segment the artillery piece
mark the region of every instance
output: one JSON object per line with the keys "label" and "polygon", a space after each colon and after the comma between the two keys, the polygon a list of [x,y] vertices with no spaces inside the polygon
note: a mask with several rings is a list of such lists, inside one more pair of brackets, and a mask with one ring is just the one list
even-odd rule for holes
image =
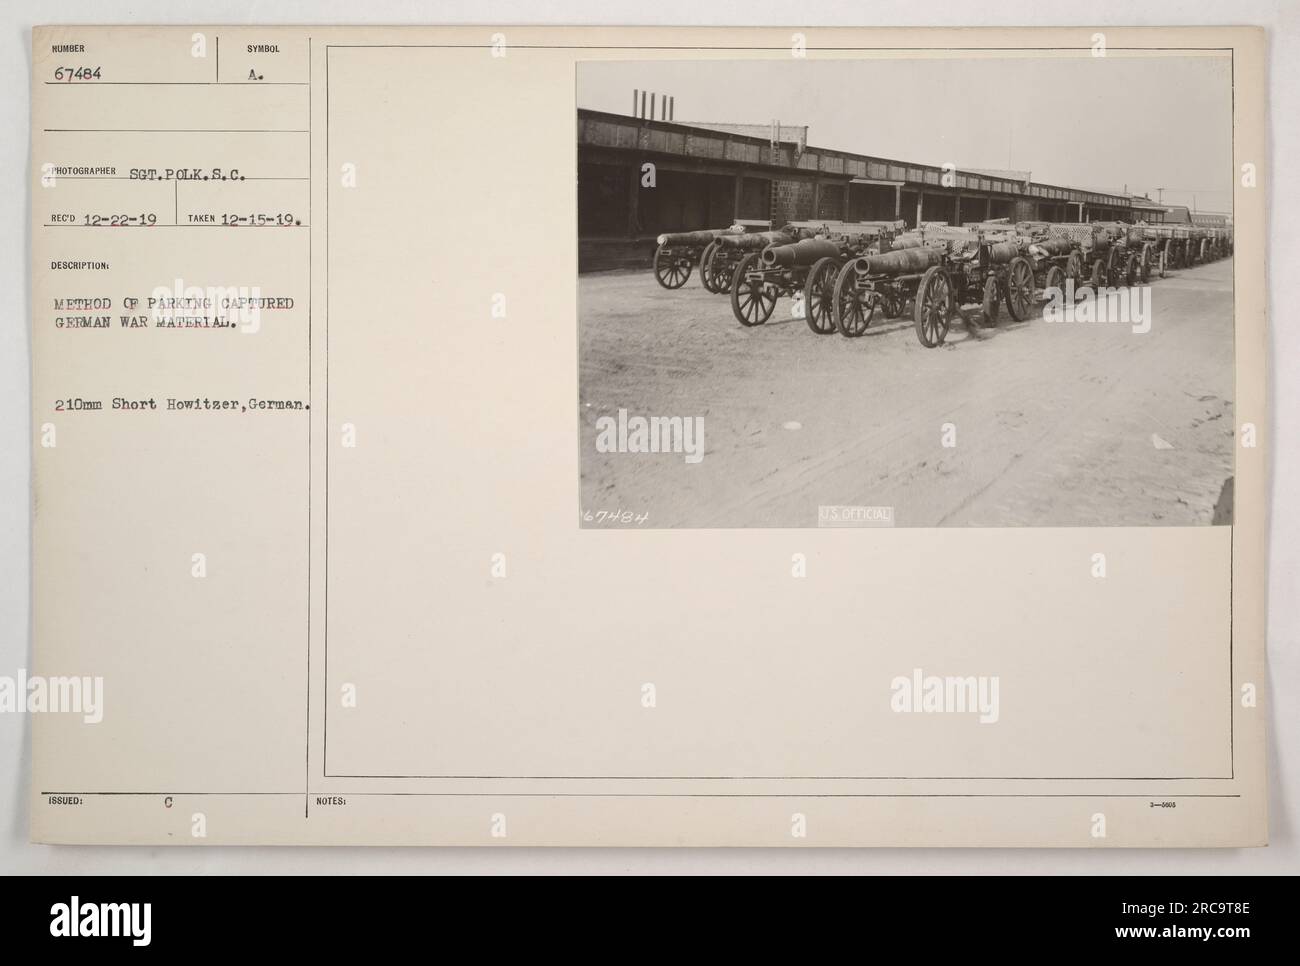
{"label": "artillery piece", "polygon": [[1066,282],[1071,279],[1078,279],[1082,270],[1082,257],[1077,244],[1073,239],[1061,235],[1054,236],[1049,233],[1032,240],[1025,251],[1034,267],[1036,279],[1041,279],[1040,287],[1043,291],[1054,289],[1064,291]]}
{"label": "artillery piece", "polygon": [[1078,225],[1029,220],[1014,223],[1015,236],[1021,241],[1021,252],[1033,266],[1036,290],[1042,292],[1054,289],[1063,291],[1067,280],[1081,278],[1084,262],[1079,239],[1085,236]]}
{"label": "artillery piece", "polygon": [[817,334],[828,334],[835,331],[834,314],[830,299],[834,279],[844,262],[876,249],[888,233],[885,229],[857,232],[847,232],[804,239],[791,243],[770,245],[761,251],[748,253],[736,266],[731,283],[731,303],[734,315],[743,326],[751,327],[763,324],[770,318],[780,297],[799,294],[804,297],[805,318],[810,329]]}
{"label": "artillery piece", "polygon": [[1210,262],[1223,257],[1227,254],[1227,247],[1225,243],[1227,232],[1224,228],[1198,227],[1192,229],[1192,237],[1190,241],[1193,252],[1192,260],[1197,264]]}
{"label": "artillery piece", "polygon": [[1166,249],[1168,254],[1167,259],[1168,267],[1177,270],[1191,265],[1191,228],[1182,226],[1172,225],[1170,226],[1159,226],[1167,235]]}
{"label": "artillery piece", "polygon": [[1229,257],[1233,251],[1233,233],[1230,227],[1215,229],[1216,239],[1218,249],[1219,257]]}
{"label": "artillery piece", "polygon": [[1232,229],[1228,227],[1213,229],[1215,239],[1216,257],[1221,258],[1229,257],[1232,253],[1233,249],[1233,240]]}
{"label": "artillery piece", "polygon": [[746,255],[758,252],[770,245],[788,244],[814,236],[811,231],[788,225],[776,231],[720,235],[706,247],[701,256],[700,266],[702,283],[709,292],[716,294],[728,294],[731,289],[735,268]]}
{"label": "artillery piece", "polygon": [[665,289],[678,289],[686,283],[696,265],[702,265],[702,257],[705,251],[717,238],[741,234],[743,229],[733,228],[662,234],[658,236],[653,266],[656,280]]}
{"label": "artillery piece", "polygon": [[1127,227],[1126,245],[1135,251],[1138,259],[1137,274],[1138,280],[1145,283],[1155,276],[1162,278],[1166,276],[1169,266],[1169,244],[1172,236],[1160,232],[1157,226],[1138,224]]}
{"label": "artillery piece", "polygon": [[942,344],[948,332],[952,315],[962,305],[978,301],[986,321],[996,322],[1003,301],[1014,320],[1028,319],[1034,303],[1034,272],[1032,262],[1023,254],[1024,238],[1007,234],[1005,225],[1000,225],[1001,233],[952,229],[918,231],[919,243],[899,246],[884,254],[859,257],[845,266],[836,279],[832,299],[837,329],[848,338],[864,335],[878,308],[886,318],[901,315],[908,300],[914,301],[913,318],[918,340],[929,349]]}
{"label": "artillery piece", "polygon": [[1078,258],[1072,263],[1068,260],[1064,270],[1066,279],[1073,278],[1078,283],[1087,285],[1096,290],[1100,289],[1107,279],[1108,266],[1114,234],[1104,226],[1091,223],[1062,223],[1053,225],[1049,230],[1048,238],[1064,238],[1073,243]]}
{"label": "artillery piece", "polygon": [[1131,287],[1141,281],[1145,282],[1150,276],[1150,256],[1140,242],[1134,239],[1130,226],[1122,222],[1093,222],[1094,229],[1105,236],[1107,240],[1103,271],[1105,284],[1114,288],[1123,284]]}
{"label": "artillery piece", "polygon": [[1206,227],[1199,228],[1200,236],[1198,251],[1198,262],[1203,263],[1211,262],[1223,257],[1222,240],[1223,234],[1221,229]]}
{"label": "artillery piece", "polygon": [[901,315],[908,299],[915,297],[922,274],[942,261],[941,242],[925,244],[918,235],[905,238],[889,252],[857,259],[845,265],[836,278],[832,296],[832,303],[836,328],[846,337],[858,337],[865,333],[878,309],[886,319]]}
{"label": "artillery piece", "polygon": [[[1037,290],[1063,289],[1067,280],[1080,278],[1083,274],[1084,260],[1080,242],[1090,231],[1087,227],[1071,223],[1058,223],[1034,220],[1016,222],[1014,228],[1015,236],[1021,240],[1022,253],[1030,262],[1033,268]],[[998,226],[988,225],[990,229]]]}
{"label": "artillery piece", "polygon": [[810,329],[817,334],[833,334],[837,329],[834,307],[834,285],[847,260],[866,255],[875,255],[890,251],[905,225],[901,220],[857,223],[868,228],[866,232],[852,232],[838,236],[842,250],[839,255],[823,257],[813,264],[804,283],[805,318]]}

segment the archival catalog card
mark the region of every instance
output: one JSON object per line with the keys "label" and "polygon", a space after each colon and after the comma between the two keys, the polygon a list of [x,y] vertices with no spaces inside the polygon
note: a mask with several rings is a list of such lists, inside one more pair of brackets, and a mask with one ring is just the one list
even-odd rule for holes
{"label": "archival catalog card", "polygon": [[31,168],[35,612],[32,666],[0,684],[0,698],[32,713],[32,838],[43,843],[1215,847],[1265,844],[1263,581],[1266,459],[1264,34],[1256,29],[566,29],[485,27],[41,27],[33,32]]}

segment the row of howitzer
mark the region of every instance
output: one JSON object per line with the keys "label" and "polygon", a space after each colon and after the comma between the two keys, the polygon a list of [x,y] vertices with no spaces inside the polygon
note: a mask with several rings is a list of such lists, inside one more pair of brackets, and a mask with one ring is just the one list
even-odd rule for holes
{"label": "row of howitzer", "polygon": [[1231,230],[1164,224],[1011,222],[1003,220],[971,223],[958,228],[932,222],[907,230],[901,221],[789,225],[778,231],[747,232],[741,227],[660,235],[654,258],[654,274],[660,285],[671,290],[683,286],[697,266],[703,286],[714,294],[729,294],[733,313],[740,324],[750,328],[769,321],[780,297],[793,297],[792,314],[803,317],[813,333],[861,336],[876,317],[900,318],[910,306],[918,340],[928,348],[944,343],[953,317],[965,306],[979,306],[982,324],[996,324],[1002,304],[1016,322],[1029,318],[1039,297],[1056,290],[1064,294],[1141,284],[1172,271],[1225,257],[1233,251]]}

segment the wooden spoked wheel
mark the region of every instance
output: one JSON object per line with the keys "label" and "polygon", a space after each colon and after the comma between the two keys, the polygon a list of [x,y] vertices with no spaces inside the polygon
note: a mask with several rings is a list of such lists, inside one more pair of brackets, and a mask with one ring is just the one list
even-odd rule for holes
{"label": "wooden spoked wheel", "polygon": [[692,271],[691,261],[670,249],[659,247],[656,251],[654,259],[654,270],[655,278],[661,286],[667,289],[677,289],[684,285]]}
{"label": "wooden spoked wheel", "polygon": [[758,267],[762,253],[755,252],[748,255],[737,265],[732,277],[731,290],[731,303],[735,317],[743,326],[750,327],[761,325],[771,317],[777,301],[777,294],[760,281],[748,279],[748,274]]}
{"label": "wooden spoked wheel", "polygon": [[951,313],[953,309],[953,293],[947,274],[940,266],[932,266],[926,270],[918,286],[914,310],[914,324],[918,339],[925,348],[933,348],[943,343],[949,330]]}
{"label": "wooden spoked wheel", "polygon": [[814,264],[807,277],[804,290],[805,317],[809,329],[819,335],[833,334],[837,328],[835,316],[835,284],[841,269],[840,260],[833,257],[826,257],[819,260]]}
{"label": "wooden spoked wheel", "polygon": [[991,274],[986,280],[984,286],[981,310],[984,323],[991,326],[996,324],[999,319],[1001,294],[997,278]]}
{"label": "wooden spoked wheel", "polygon": [[835,324],[841,334],[851,338],[861,336],[868,329],[875,306],[856,289],[856,273],[851,262],[837,274],[832,299]]}
{"label": "wooden spoked wheel", "polygon": [[1009,313],[1015,321],[1023,321],[1029,317],[1034,301],[1034,280],[1032,264],[1023,256],[1016,256],[1011,261],[1008,267],[1006,287],[1006,301]]}

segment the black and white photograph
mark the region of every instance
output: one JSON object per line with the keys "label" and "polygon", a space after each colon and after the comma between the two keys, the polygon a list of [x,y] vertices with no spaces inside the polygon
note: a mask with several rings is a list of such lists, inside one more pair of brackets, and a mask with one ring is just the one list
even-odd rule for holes
{"label": "black and white photograph", "polygon": [[[1102,948],[1244,951],[1282,930],[1272,878],[1298,868],[1300,699],[1296,410],[1300,329],[1289,318],[1300,239],[1288,162],[1300,148],[1300,13],[1283,0],[977,3],[592,3],[222,0],[187,6],[155,0],[16,0],[0,11],[9,213],[0,242],[12,311],[0,331],[0,531],[7,539],[0,616],[0,873],[35,878],[5,920],[14,939],[95,958],[102,949],[242,954],[288,922],[312,923],[313,888],[280,889],[281,877],[323,876],[362,929],[294,932],[307,953],[374,952],[403,942],[399,876],[890,876],[876,913],[908,953]],[[228,912],[226,876],[248,893]]]}
{"label": "black and white photograph", "polygon": [[1229,52],[1107,51],[1101,34],[1092,49],[1065,56],[1025,51],[1009,56],[950,51],[871,58],[665,61],[583,62],[577,68],[579,399],[582,525],[589,528],[1036,527],[1224,525],[1232,522],[1234,456],[1232,134],[1233,62]]}

